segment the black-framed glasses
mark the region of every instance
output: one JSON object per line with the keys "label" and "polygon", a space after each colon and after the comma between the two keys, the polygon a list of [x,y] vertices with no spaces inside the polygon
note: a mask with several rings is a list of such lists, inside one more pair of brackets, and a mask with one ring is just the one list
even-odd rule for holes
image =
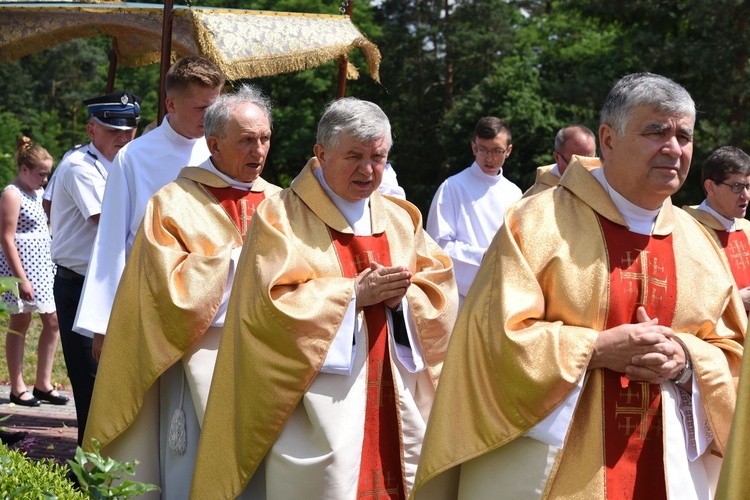
{"label": "black-framed glasses", "polygon": [[569,164],[570,162],[570,158],[566,158],[563,154],[558,151],[555,151],[562,159],[565,163],[565,164]]}
{"label": "black-framed glasses", "polygon": [[495,156],[500,156],[504,155],[507,151],[507,149],[500,148],[488,149],[482,146],[476,146],[476,154],[484,156],[490,155]]}
{"label": "black-framed glasses", "polygon": [[717,182],[717,184],[722,184],[731,188],[732,192],[735,194],[739,194],[746,190],[750,193],[750,184],[738,183],[730,184],[723,182]]}

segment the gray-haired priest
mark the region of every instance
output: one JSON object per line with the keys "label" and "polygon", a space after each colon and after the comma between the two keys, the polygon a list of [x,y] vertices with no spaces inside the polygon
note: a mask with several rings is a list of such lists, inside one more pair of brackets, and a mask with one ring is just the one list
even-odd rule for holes
{"label": "gray-haired priest", "polygon": [[237,261],[250,219],[259,203],[280,190],[260,177],[270,147],[271,131],[270,100],[254,87],[241,86],[235,94],[221,95],[206,111],[204,122],[210,159],[199,166],[183,168],[177,179],[160,189],[149,201],[116,295],[97,375],[85,439],[96,438],[102,445],[102,453],[120,460],[140,460],[135,479],[161,486],[161,498],[187,499],[199,435]]}
{"label": "gray-haired priest", "polygon": [[419,211],[406,201],[383,197],[377,192],[392,142],[390,124],[382,110],[374,104],[348,97],[329,105],[319,124],[314,156],[287,190],[259,205],[240,259],[220,350],[193,480],[192,498],[234,498],[246,489],[250,499],[304,499],[406,498],[412,486],[425,428],[457,308],[458,297],[450,258],[424,232]]}
{"label": "gray-haired priest", "polygon": [[693,218],[671,204],[671,197],[686,180],[692,155],[695,105],[687,90],[667,78],[646,72],[623,77],[611,90],[601,111],[599,135],[603,166],[589,171],[577,159],[568,167],[557,188],[544,191],[513,206],[490,249],[458,319],[423,448],[415,490],[417,499],[470,498],[707,499],[713,496],[731,424],[747,319],[741,300],[721,251]]}

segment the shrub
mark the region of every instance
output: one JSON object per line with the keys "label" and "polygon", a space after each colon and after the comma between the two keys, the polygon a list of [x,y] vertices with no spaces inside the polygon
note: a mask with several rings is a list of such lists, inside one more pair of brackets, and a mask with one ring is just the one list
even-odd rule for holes
{"label": "shrub", "polygon": [[39,499],[54,500],[83,499],[87,498],[80,492],[76,490],[73,484],[65,477],[69,469],[49,459],[45,459],[37,461],[27,459],[24,454],[9,449],[4,445],[0,445],[0,499],[4,500],[12,498]]}
{"label": "shrub", "polygon": [[150,491],[160,490],[157,486],[124,479],[126,475],[134,475],[135,468],[138,464],[138,460],[131,462],[119,462],[109,457],[105,458],[100,454],[98,441],[93,439],[94,452],[84,452],[81,447],[77,447],[75,460],[68,460],[69,465],[76,476],[83,490],[87,492],[89,497],[93,499],[125,499],[142,495]]}

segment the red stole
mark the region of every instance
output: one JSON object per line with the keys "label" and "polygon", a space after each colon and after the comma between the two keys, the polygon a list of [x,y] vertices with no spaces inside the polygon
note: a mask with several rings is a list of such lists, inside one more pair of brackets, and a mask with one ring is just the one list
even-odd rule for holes
{"label": "red stole", "polygon": [[[660,400],[660,385],[629,381],[623,374],[604,369],[604,414],[607,498],[611,500],[640,498],[666,499],[661,401]],[[650,318],[658,318],[660,325],[671,326],[676,302],[676,273],[671,234],[666,236],[640,235],[599,216],[606,243],[610,266],[610,296],[606,329],[629,323],[636,323],[636,309],[643,305]]]}
{"label": "red stole", "polygon": [[738,288],[741,289],[750,286],[750,245],[746,233],[741,230],[731,232],[725,231],[716,231],[719,239],[727,257],[730,267],[732,273]]}
{"label": "red stole", "polygon": [[[367,374],[367,398],[364,433],[357,498],[405,499],[401,460],[400,429],[396,405],[394,384],[388,348],[386,311],[384,304],[380,304],[364,307],[368,345]],[[369,236],[356,236],[329,229],[345,276],[352,279],[369,266],[372,261],[385,266],[391,265],[388,241],[385,233]]]}
{"label": "red stole", "polygon": [[232,187],[219,188],[203,185],[216,199],[225,210],[238,229],[244,242],[244,240],[250,221],[259,203],[265,199],[265,192],[256,192],[240,190]]}

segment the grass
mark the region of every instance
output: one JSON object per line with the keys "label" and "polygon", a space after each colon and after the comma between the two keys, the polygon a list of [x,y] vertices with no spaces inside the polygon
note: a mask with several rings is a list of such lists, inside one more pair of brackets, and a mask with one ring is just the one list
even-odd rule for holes
{"label": "grass", "polygon": [[[33,314],[31,323],[26,336],[24,358],[24,364],[23,373],[25,382],[30,386],[34,383],[35,379],[37,358],[37,345],[42,326],[41,321],[37,314]],[[71,386],[68,378],[62,350],[61,344],[58,340],[58,344],[52,369],[52,382],[56,387],[70,390]],[[0,384],[9,384],[9,376],[5,353],[5,336],[10,334],[9,333],[0,333]],[[7,327],[8,320],[4,318],[0,318],[0,327]]]}

